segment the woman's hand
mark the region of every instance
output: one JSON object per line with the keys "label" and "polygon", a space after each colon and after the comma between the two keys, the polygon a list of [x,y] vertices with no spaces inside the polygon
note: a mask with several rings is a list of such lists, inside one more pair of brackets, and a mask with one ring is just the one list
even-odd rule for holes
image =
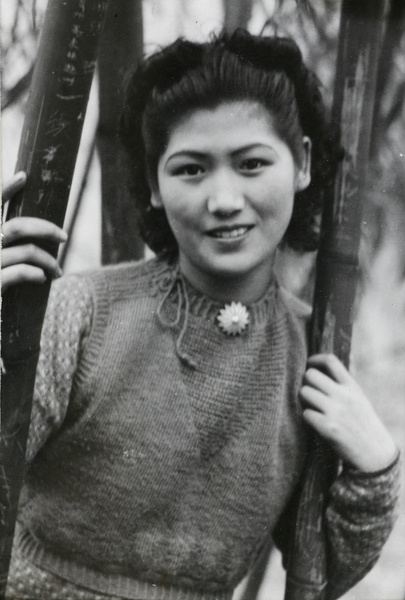
{"label": "woman's hand", "polygon": [[341,458],[360,470],[367,472],[377,471],[389,466],[395,456],[396,448],[394,441],[361,389],[339,359],[333,355],[319,354],[309,358],[303,384],[300,393],[300,399],[303,406],[303,417],[324,439],[328,441]]}
{"label": "woman's hand", "polygon": [[[3,291],[13,285],[25,282],[36,283],[44,283],[48,277],[56,278],[60,277],[62,273],[54,257],[31,241],[33,239],[39,242],[46,241],[58,244],[66,241],[67,236],[64,231],[52,223],[43,219],[27,217],[18,217],[5,222],[2,226],[2,285]],[[4,201],[11,199],[17,192],[23,188],[26,182],[26,174],[19,171],[6,185],[3,190],[3,197]],[[27,238],[31,239],[29,243],[21,243]]]}

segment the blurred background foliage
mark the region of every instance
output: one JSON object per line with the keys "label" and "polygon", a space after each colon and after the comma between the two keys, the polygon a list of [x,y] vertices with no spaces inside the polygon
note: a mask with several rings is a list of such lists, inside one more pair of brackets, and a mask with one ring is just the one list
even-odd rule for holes
{"label": "blurred background foliage", "polygon": [[[122,95],[121,82],[142,53],[147,54],[181,36],[203,41],[211,32],[243,26],[253,33],[274,33],[291,36],[297,41],[307,62],[319,76],[327,104],[332,104],[341,0],[165,0],[115,0],[108,19],[99,62],[99,74],[94,83],[70,199],[66,226],[72,235],[61,256],[65,272],[90,268],[106,263],[142,257],[143,249],[138,237],[132,203],[126,192],[125,178],[116,137],[116,127]],[[361,299],[357,305],[353,350],[353,368],[402,448],[405,422],[405,86],[405,2],[401,0],[386,0],[385,31],[380,58],[361,252]],[[14,170],[30,80],[47,0],[1,0],[2,100],[2,171],[5,180]],[[402,516],[382,558],[370,575],[344,598],[355,600],[404,600],[405,584],[402,568],[405,563],[405,498],[403,493]],[[300,256],[290,252],[280,253],[279,270],[281,280],[298,294],[307,289],[313,277],[314,254]],[[282,598],[282,576],[277,555],[273,557],[259,598],[269,600]]]}

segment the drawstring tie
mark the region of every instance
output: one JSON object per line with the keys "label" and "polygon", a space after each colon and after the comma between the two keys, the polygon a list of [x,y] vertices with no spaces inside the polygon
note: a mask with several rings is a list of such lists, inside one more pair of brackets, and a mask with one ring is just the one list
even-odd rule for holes
{"label": "drawstring tie", "polygon": [[[174,329],[180,325],[183,304],[184,306],[184,319],[175,345],[176,353],[180,360],[192,368],[196,369],[196,363],[186,352],[182,350],[181,345],[187,329],[188,325],[190,309],[190,303],[186,285],[178,267],[170,273],[170,279],[166,278],[162,283],[161,288],[168,286],[159,305],[156,313],[161,325],[170,329]],[[171,320],[164,317],[163,310],[165,304],[174,290],[177,294],[177,307],[175,319]]]}

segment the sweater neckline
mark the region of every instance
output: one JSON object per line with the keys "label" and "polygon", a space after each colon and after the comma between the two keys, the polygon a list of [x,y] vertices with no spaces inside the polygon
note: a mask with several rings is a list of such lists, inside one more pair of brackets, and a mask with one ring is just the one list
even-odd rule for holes
{"label": "sweater neckline", "polygon": [[[177,261],[172,263],[161,260],[159,266],[157,276],[158,280],[157,283],[160,290],[165,293],[167,302],[173,307],[178,307],[183,295],[187,296],[188,311],[195,316],[211,320],[216,318],[221,310],[226,304],[230,304],[232,300],[228,302],[221,302],[211,298],[195,288],[181,272]],[[272,273],[272,278],[266,291],[258,301],[245,305],[249,313],[250,321],[250,327],[256,325],[260,325],[268,321],[269,315],[275,303],[276,291],[278,287],[276,277]]]}

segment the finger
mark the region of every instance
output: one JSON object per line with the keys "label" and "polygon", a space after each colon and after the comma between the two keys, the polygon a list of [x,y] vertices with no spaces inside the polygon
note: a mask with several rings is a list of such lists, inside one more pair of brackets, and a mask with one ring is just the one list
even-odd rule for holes
{"label": "finger", "polygon": [[316,410],[310,409],[305,409],[303,412],[303,417],[306,422],[320,435],[324,438],[330,440],[330,432],[329,432],[327,420],[324,415],[320,412]]}
{"label": "finger", "polygon": [[2,254],[2,261],[3,275],[6,269],[17,264],[28,264],[39,267],[54,278],[62,276],[62,272],[55,258],[47,252],[34,244],[24,244],[26,245],[13,246],[8,248],[4,248]]}
{"label": "finger", "polygon": [[33,265],[19,264],[10,267],[2,272],[2,286],[3,292],[12,286],[21,283],[44,283],[47,279],[46,275],[42,269]]}
{"label": "finger", "polygon": [[325,413],[326,410],[330,401],[328,397],[324,394],[318,390],[312,387],[304,385],[299,392],[299,398],[304,408],[304,409],[309,408]]}
{"label": "finger", "polygon": [[311,367],[305,372],[303,380],[304,385],[307,385],[318,390],[324,394],[330,396],[336,394],[338,385],[331,377],[322,372],[317,368]]}
{"label": "finger", "polygon": [[30,217],[20,217],[11,219],[3,224],[2,228],[3,238],[3,247],[9,245],[25,238],[33,238],[39,240],[57,243],[64,243],[67,239],[67,234],[61,228],[47,220]]}
{"label": "finger", "polygon": [[26,182],[27,178],[26,173],[22,171],[19,171],[5,184],[2,191],[3,201],[5,202],[9,200],[19,191],[23,188]]}
{"label": "finger", "polygon": [[345,384],[352,383],[353,379],[349,372],[340,360],[334,354],[317,354],[310,357],[309,358],[307,363],[308,367],[316,368],[328,375],[338,383]]}

